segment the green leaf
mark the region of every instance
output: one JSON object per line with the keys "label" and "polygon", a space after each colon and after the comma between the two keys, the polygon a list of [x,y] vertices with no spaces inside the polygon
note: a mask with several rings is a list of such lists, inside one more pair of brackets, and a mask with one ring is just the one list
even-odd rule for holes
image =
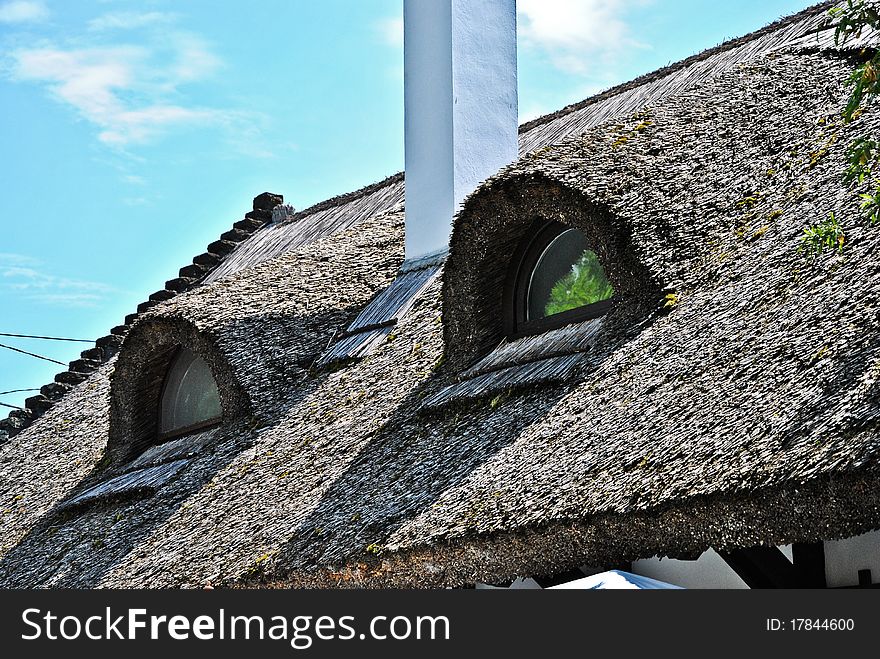
{"label": "green leaf", "polygon": [[612,298],[614,294],[614,289],[608,281],[603,268],[594,252],[587,250],[572,267],[571,271],[554,285],[544,311],[545,316],[550,316]]}
{"label": "green leaf", "polygon": [[827,220],[804,229],[804,234],[799,241],[798,251],[814,257],[819,255],[826,249],[842,252],[845,244],[845,233],[832,211]]}

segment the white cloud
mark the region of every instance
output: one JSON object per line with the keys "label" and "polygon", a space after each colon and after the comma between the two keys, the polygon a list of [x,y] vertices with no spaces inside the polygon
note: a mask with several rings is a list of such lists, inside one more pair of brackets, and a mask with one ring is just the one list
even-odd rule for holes
{"label": "white cloud", "polygon": [[597,61],[604,66],[613,58],[628,49],[646,47],[633,36],[625,17],[627,11],[647,4],[652,0],[518,0],[518,31],[521,45],[527,48],[535,48],[545,51],[555,66],[569,73],[582,74],[595,74]]}
{"label": "white cloud", "polygon": [[100,132],[99,139],[106,144],[122,146],[132,143],[142,143],[148,141],[163,130],[171,126],[202,123],[216,123],[222,113],[209,109],[193,109],[172,105],[154,105],[134,110],[126,110],[115,113],[105,125],[107,129]]}
{"label": "white cloud", "polygon": [[168,96],[180,97],[179,89],[182,84],[205,78],[220,66],[220,61],[199,37],[180,33],[166,38],[165,43],[170,52],[134,46],[111,46],[86,49],[69,49],[50,47],[19,50],[12,53],[11,75],[14,80],[43,83],[57,100],[74,108],[82,118],[99,128],[98,137],[103,143],[117,147],[146,142],[174,127],[186,126],[227,125],[238,115],[213,108],[190,107],[167,101]]}
{"label": "white cloud", "polygon": [[43,2],[32,0],[13,0],[13,1],[0,4],[0,23],[14,23],[37,22],[48,18],[49,12]]}
{"label": "white cloud", "polygon": [[0,289],[7,291],[12,295],[18,298],[56,306],[75,307],[93,307],[118,289],[103,283],[62,277],[51,274],[39,260],[30,256],[0,252]]}
{"label": "white cloud", "polygon": [[[636,39],[626,19],[627,12],[650,3],[654,0],[517,0],[518,36],[521,48],[542,50],[556,67],[567,72],[582,75],[595,75],[597,60],[604,68],[617,56],[629,49],[647,47]],[[404,41],[404,26],[402,17],[389,17],[373,22],[373,29],[381,43],[400,49]]]}
{"label": "white cloud", "polygon": [[209,45],[198,36],[187,33],[180,33],[169,38],[175,49],[175,57],[170,71],[175,84],[203,79],[215,73],[222,65],[221,60],[211,52]]}
{"label": "white cloud", "polygon": [[162,12],[149,12],[145,13],[127,12],[118,12],[102,15],[88,22],[88,26],[91,31],[128,30],[172,23],[177,20],[177,14]]}
{"label": "white cloud", "polygon": [[382,42],[389,46],[399,48],[403,46],[404,40],[404,26],[402,17],[390,17],[374,22],[374,29]]}
{"label": "white cloud", "polygon": [[30,256],[14,253],[0,252],[0,268],[15,266],[35,265],[39,263],[38,259]]}

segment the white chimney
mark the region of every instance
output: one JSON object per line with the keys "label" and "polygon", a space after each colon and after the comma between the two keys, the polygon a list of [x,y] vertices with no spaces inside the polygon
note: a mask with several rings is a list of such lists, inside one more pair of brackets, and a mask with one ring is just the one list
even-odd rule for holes
{"label": "white chimney", "polygon": [[453,216],[463,200],[484,180],[515,159],[518,154],[518,120],[516,22],[516,0],[404,0],[405,124],[405,168],[406,256],[408,260],[437,253],[447,249]]}

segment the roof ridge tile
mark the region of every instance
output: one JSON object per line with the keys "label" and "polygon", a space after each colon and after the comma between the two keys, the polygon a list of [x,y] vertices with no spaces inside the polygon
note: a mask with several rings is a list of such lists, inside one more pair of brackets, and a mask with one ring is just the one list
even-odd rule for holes
{"label": "roof ridge tile", "polygon": [[124,324],[112,328],[109,335],[99,338],[94,347],[83,352],[80,358],[70,362],[68,370],[56,374],[54,382],[45,385],[40,389],[41,393],[25,400],[25,410],[13,410],[7,418],[0,420],[0,444],[17,435],[64,397],[69,392],[117,354],[128,331],[140,314],[161,303],[195,287],[230,255],[240,243],[271,220],[271,208],[283,202],[283,195],[265,192],[253,198],[253,210],[246,213],[244,219],[236,221],[230,230],[224,232],[219,239],[209,245],[206,252],[195,257],[193,263],[180,269],[180,276],[165,283],[165,288],[150,295],[147,300],[138,305],[136,313],[126,316]]}

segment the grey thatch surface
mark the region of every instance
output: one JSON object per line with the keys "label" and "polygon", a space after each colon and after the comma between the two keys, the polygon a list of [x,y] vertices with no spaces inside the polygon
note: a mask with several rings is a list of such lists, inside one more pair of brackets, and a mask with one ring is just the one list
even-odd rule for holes
{"label": "grey thatch surface", "polygon": [[135,459],[126,465],[126,469],[133,469],[154,466],[181,459],[194,457],[208,450],[217,440],[214,429],[186,436],[154,446],[146,450]]}
{"label": "grey thatch surface", "polygon": [[380,214],[403,209],[403,175],[396,175],[360,191],[333,199],[296,214],[291,221],[269,225],[246,241],[222,264],[205,278],[207,282],[215,281],[238,271],[308,244],[328,235],[351,228]]}
{"label": "grey thatch surface", "polygon": [[[446,267],[369,358],[329,372],[308,369],[315,357],[394,279],[404,257],[400,213],[373,218],[163,303],[139,320],[125,341],[113,385],[113,410],[136,406],[138,395],[126,373],[174,340],[193,341],[221,378],[221,395],[245,411],[226,417],[213,442],[149,499],[88,506],[74,515],[59,515],[55,506],[109,472],[102,456],[110,431],[112,363],[107,364],[0,452],[0,584],[7,586],[199,586],[205,583],[303,585],[454,585],[560,572],[573,566],[731,547],[845,537],[880,527],[880,395],[880,230],[861,222],[853,192],[840,184],[844,147],[856,134],[880,132],[880,113],[871,110],[851,126],[838,123],[851,62],[836,53],[798,51],[756,56],[706,80],[697,79],[647,112],[624,116],[524,157],[478,190],[457,219]],[[455,403],[424,414],[421,407],[499,346],[499,294],[510,253],[536,212],[569,222],[594,238],[621,301],[569,358],[527,351],[540,364],[547,359],[578,360],[578,368],[561,382]],[[795,253],[802,228],[835,210],[848,229],[846,253],[810,260]],[[663,308],[665,293],[675,292],[676,305]],[[473,377],[496,376],[514,365]]]}
{"label": "grey thatch surface", "polygon": [[377,294],[387,288],[403,259],[399,237],[403,229],[402,212],[391,212],[362,223],[356,230],[339,233],[210,285],[157,307],[134,327],[126,342],[114,380],[127,380],[120,374],[124,361],[139,369],[143,360],[131,354],[138,350],[146,361],[159,344],[206,342],[200,355],[208,361],[217,377],[222,400],[225,391],[238,387],[247,400],[242,404],[260,420],[274,415],[280,393],[289,386],[291,395],[296,395],[296,387],[333,336]]}

